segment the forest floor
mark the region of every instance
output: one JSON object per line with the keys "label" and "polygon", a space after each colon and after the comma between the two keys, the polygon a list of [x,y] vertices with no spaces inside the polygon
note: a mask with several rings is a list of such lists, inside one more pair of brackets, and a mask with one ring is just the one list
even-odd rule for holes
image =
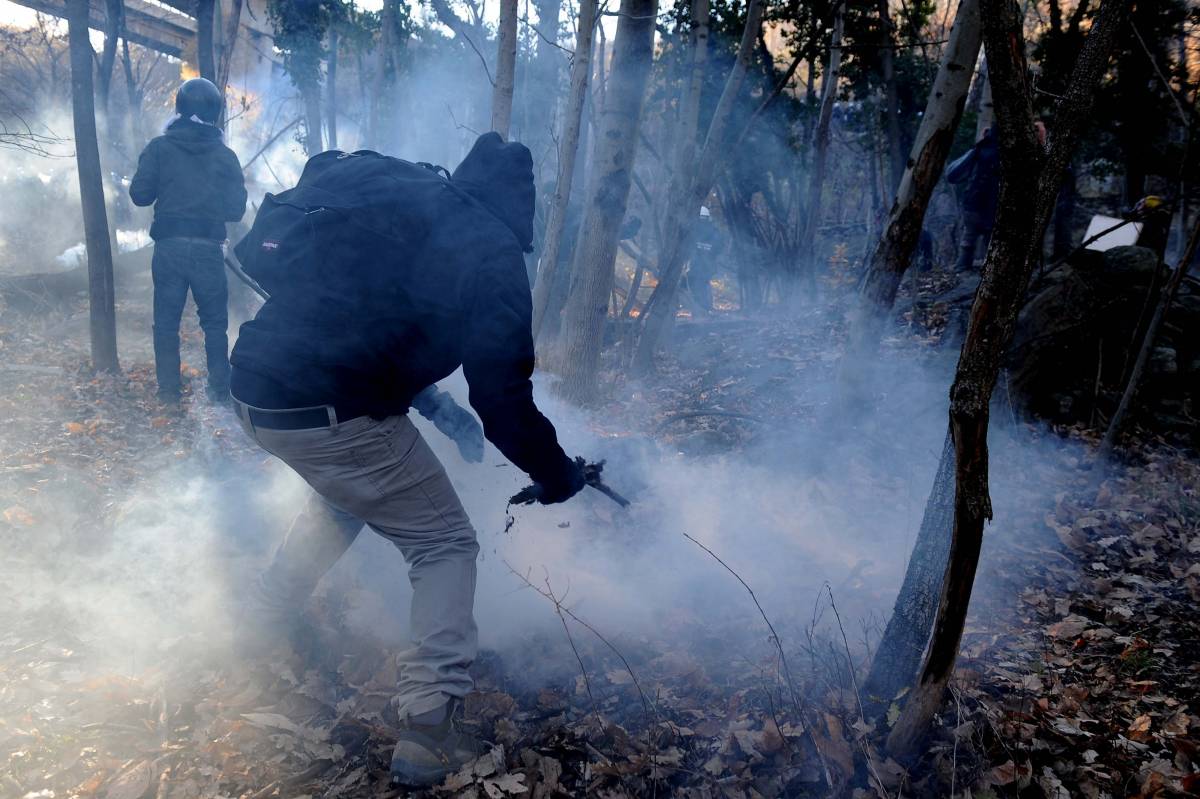
{"label": "forest floor", "polygon": [[[1027,435],[1073,442],[1018,477],[1018,498],[999,536],[990,536],[979,578],[999,588],[975,600],[949,702],[919,763],[905,769],[881,751],[895,708],[876,721],[865,720],[858,691],[871,649],[842,637],[772,640],[779,648],[753,661],[722,650],[719,624],[702,619],[687,622],[713,646],[684,648],[674,636],[598,638],[581,629],[568,641],[527,643],[563,658],[562,677],[533,687],[519,677],[523,665],[486,650],[474,668],[478,686],[465,703],[466,723],[496,748],[429,795],[663,797],[884,796],[1160,797],[1200,794],[1200,464],[1194,455],[1151,440],[1133,445],[1099,483],[1083,453],[1093,443],[1087,431],[1027,428]],[[0,796],[39,798],[402,796],[386,780],[395,727],[385,707],[397,675],[392,649],[343,627],[337,604],[318,604],[311,647],[277,662],[231,663],[195,633],[157,641],[149,652],[123,661],[94,651],[97,643],[63,599],[104,569],[115,582],[144,579],[137,566],[106,559],[122,520],[146,511],[130,505],[132,493],[183,462],[220,476],[264,461],[225,409],[190,400],[185,414],[165,414],[153,399],[153,370],[145,347],[119,377],[90,375],[85,368],[86,312],[76,304],[36,315],[5,314],[0,330]],[[823,398],[779,392],[832,369],[838,322],[722,319],[694,326],[680,349],[691,357],[665,361],[656,379],[608,398],[593,424],[615,435],[635,432],[691,457],[744,448],[765,437],[762,419],[817,425]],[[144,292],[122,300],[123,335],[150,337]],[[895,358],[919,360],[937,334],[923,329],[890,344]],[[263,554],[228,547],[229,570]],[[198,332],[185,324],[185,360],[198,357]],[[130,605],[128,623],[135,638],[146,605]],[[51,573],[54,583],[30,583],[29,575]],[[1052,496],[1034,488],[1054,479]]]}

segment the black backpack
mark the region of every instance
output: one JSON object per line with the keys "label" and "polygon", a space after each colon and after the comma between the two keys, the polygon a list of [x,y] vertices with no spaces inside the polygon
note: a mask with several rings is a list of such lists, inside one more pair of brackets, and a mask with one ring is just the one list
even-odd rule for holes
{"label": "black backpack", "polygon": [[267,193],[250,230],[233,249],[245,272],[270,295],[316,280],[336,278],[338,269],[354,268],[358,259],[378,259],[382,253],[403,254],[414,250],[431,225],[430,214],[442,192],[453,189],[443,168],[414,163],[368,151],[326,151],[308,160],[295,187],[277,194]]}

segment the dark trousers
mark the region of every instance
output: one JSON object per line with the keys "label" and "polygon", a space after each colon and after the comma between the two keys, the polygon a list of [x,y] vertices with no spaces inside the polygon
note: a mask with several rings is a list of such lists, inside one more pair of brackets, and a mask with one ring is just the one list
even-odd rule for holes
{"label": "dark trousers", "polygon": [[204,335],[209,390],[219,396],[228,392],[230,368],[228,358],[228,291],[221,243],[211,240],[192,238],[169,238],[156,241],[152,264],[154,292],[153,309],[153,341],[159,395],[175,397],[181,392],[179,328],[189,288],[197,308],[200,325]]}
{"label": "dark trousers", "polygon": [[970,212],[963,212],[962,217],[963,226],[959,244],[959,253],[955,268],[956,273],[973,270],[977,242],[982,238],[985,251],[990,241],[994,224],[994,216],[983,215]]}

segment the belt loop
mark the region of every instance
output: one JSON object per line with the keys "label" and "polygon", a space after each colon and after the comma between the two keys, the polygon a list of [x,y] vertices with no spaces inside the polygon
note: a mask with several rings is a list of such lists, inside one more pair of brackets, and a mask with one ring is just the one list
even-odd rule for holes
{"label": "belt loop", "polygon": [[336,433],[338,429],[338,421],[335,408],[331,405],[325,406],[329,419],[330,433]]}

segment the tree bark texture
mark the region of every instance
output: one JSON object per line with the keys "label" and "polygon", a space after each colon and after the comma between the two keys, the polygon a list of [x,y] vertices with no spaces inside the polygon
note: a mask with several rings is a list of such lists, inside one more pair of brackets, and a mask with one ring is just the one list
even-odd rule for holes
{"label": "tree bark texture", "polygon": [[568,99],[562,120],[558,173],[550,209],[533,297],[533,334],[536,341],[541,331],[556,279],[569,201],[574,181],[584,104],[586,100],[591,69],[592,42],[596,23],[597,0],[581,0],[578,15],[578,32],[572,64]]}
{"label": "tree bark texture", "polygon": [[1088,121],[1095,91],[1106,70],[1116,35],[1127,16],[1131,0],[1104,0],[1055,115],[1050,150],[1044,152],[1035,127],[1020,11],[1015,0],[981,0],[981,13],[1000,142],[1001,179],[996,222],[950,395],[949,427],[955,450],[954,516],[949,559],[942,583],[938,612],[919,677],[886,744],[891,756],[909,760],[926,734],[930,720],[940,706],[957,657],[979,559],[984,526],[992,514],[989,492],[987,438],[990,400],[1031,275],[1040,256],[1042,239],[1069,159]]}
{"label": "tree bark texture", "polygon": [[492,100],[491,128],[507,140],[510,130],[514,90],[517,40],[518,0],[501,0],[501,5],[497,41],[497,65]]}
{"label": "tree bark texture", "polygon": [[734,108],[740,97],[762,24],[764,9],[763,0],[751,0],[736,59],[723,88],[699,154],[695,159],[694,176],[686,183],[678,186],[678,193],[664,210],[662,238],[658,264],[659,283],[649,301],[634,359],[634,370],[645,373],[653,369],[654,353],[676,314],[676,296],[691,247],[695,224],[700,208],[711,191],[731,140],[730,129]]}
{"label": "tree bark texture", "polygon": [[196,0],[195,10],[197,29],[196,37],[197,51],[197,67],[201,76],[216,83],[218,79],[214,54],[214,10],[215,0]]}
{"label": "tree bark texture", "polygon": [[643,103],[653,58],[654,23],[657,0],[622,0],[614,47],[612,71],[595,142],[595,177],[588,191],[573,271],[574,279],[564,322],[565,352],[563,394],[568,400],[581,404],[594,400],[601,347],[613,281],[619,229],[626,209],[638,139]]}
{"label": "tree bark texture", "polygon": [[940,597],[939,586],[945,571],[953,522],[953,511],[955,455],[952,438],[947,434],[932,488],[928,497],[919,531],[893,611],[877,648],[863,690],[872,715],[884,711],[903,689],[910,686],[920,664],[936,614]]}
{"label": "tree bark texture", "polygon": [[88,265],[90,330],[92,365],[98,371],[119,371],[116,336],[113,260],[103,188],[102,172],[97,136],[93,87],[93,53],[89,39],[89,0],[68,0],[67,12],[72,89],[72,108],[76,155]]}
{"label": "tree bark texture", "polygon": [[963,113],[982,39],[979,0],[961,0],[927,103],[921,123],[884,230],[870,257],[853,326],[845,367],[861,371],[873,358],[904,273],[908,268],[919,240],[927,209],[942,173]]}
{"label": "tree bark texture", "polygon": [[805,277],[810,286],[814,286],[817,267],[816,233],[820,217],[833,108],[837,96],[844,22],[845,0],[839,0],[834,9],[834,19],[828,64],[822,80],[822,98],[812,144],[813,161],[810,169],[805,220],[800,245],[800,253]]}

